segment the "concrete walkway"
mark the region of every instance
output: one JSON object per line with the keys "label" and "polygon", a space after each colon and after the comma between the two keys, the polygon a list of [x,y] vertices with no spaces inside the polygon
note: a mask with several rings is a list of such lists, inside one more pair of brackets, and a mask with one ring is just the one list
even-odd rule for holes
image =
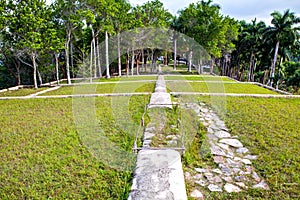
{"label": "concrete walkway", "polygon": [[163,76],[159,76],[156,85],[155,91],[151,96],[150,104],[148,108],[149,110],[150,122],[145,129],[144,136],[144,140],[142,150],[139,151],[137,158],[136,168],[134,174],[133,183],[128,200],[187,200],[185,184],[180,153],[171,149],[150,148],[151,139],[163,129],[165,125],[164,109],[172,109],[172,104],[170,94],[167,92],[165,82]]}

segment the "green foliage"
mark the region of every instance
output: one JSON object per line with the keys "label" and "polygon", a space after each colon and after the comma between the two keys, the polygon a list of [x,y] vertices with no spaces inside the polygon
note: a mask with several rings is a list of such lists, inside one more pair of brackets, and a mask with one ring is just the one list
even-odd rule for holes
{"label": "green foliage", "polygon": [[238,31],[238,26],[237,22],[233,19],[228,17],[223,17],[220,13],[220,7],[217,5],[211,5],[212,1],[205,1],[201,0],[195,4],[193,3],[186,8],[180,11],[180,14],[176,22],[175,26],[178,30],[187,35],[195,39],[207,52],[215,57],[221,57],[222,51],[229,51],[233,50],[234,46],[232,42],[237,37]]}
{"label": "green foliage", "polygon": [[290,87],[291,91],[295,93],[300,92],[299,90],[300,86],[300,63],[298,62],[285,62],[284,64],[285,70],[283,70],[287,73],[285,75],[285,80],[287,87]]}

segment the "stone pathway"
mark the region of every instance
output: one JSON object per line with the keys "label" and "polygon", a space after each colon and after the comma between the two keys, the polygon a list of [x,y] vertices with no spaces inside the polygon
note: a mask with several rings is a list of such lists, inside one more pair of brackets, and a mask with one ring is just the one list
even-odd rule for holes
{"label": "stone pathway", "polygon": [[[258,188],[268,190],[269,188],[265,181],[255,172],[255,168],[251,165],[253,160],[257,159],[257,155],[252,155],[250,151],[238,140],[238,136],[232,136],[228,131],[224,122],[215,113],[215,112],[202,103],[199,104],[193,103],[191,104],[186,104],[185,107],[192,109],[196,112],[199,117],[199,119],[207,129],[207,135],[210,147],[210,151],[213,156],[214,162],[219,167],[215,168],[211,167],[203,168],[195,168],[193,176],[188,172],[185,173],[186,179],[192,180],[195,184],[208,189],[213,192],[220,192],[225,191],[230,193],[233,192],[239,192],[243,190],[247,190],[249,188]],[[190,195],[195,197],[195,196],[203,194],[198,190],[194,190]]]}
{"label": "stone pathway", "polygon": [[171,95],[166,92],[166,85],[163,76],[159,76],[156,85],[155,91],[151,96],[149,107],[148,106],[150,121],[145,129],[143,139],[143,144],[142,149],[138,153],[136,167],[134,174],[133,183],[129,196],[129,200],[183,200],[187,200],[184,178],[181,161],[181,157],[180,153],[172,149],[167,148],[161,149],[158,147],[151,146],[152,138],[158,134],[160,134],[166,123],[165,109],[172,109]]}

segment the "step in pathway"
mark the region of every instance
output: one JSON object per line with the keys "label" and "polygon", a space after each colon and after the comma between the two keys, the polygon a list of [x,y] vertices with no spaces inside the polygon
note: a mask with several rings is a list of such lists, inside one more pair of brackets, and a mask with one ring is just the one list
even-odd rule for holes
{"label": "step in pathway", "polygon": [[[221,192],[225,191],[229,193],[236,192],[240,192],[249,188],[257,188],[266,190],[270,189],[262,177],[260,177],[255,171],[255,169],[252,165],[252,161],[257,159],[257,155],[252,155],[250,151],[241,143],[237,136],[232,136],[225,125],[224,121],[219,118],[214,111],[203,103],[199,104],[195,103],[187,104],[184,107],[194,110],[199,117],[199,119],[206,128],[207,126],[207,136],[212,156],[214,161],[217,166],[216,168],[211,167],[203,168],[194,168],[194,172],[193,175],[188,172],[185,173],[185,178],[192,181],[197,185],[204,187],[213,192]],[[201,197],[201,191],[195,190],[190,195],[195,197],[197,193]]]}
{"label": "step in pathway", "polygon": [[167,149],[154,148],[150,145],[154,136],[160,133],[165,125],[164,108],[172,109],[172,104],[170,94],[167,93],[165,81],[163,76],[159,75],[156,84],[155,92],[151,96],[149,107],[148,106],[150,121],[145,129],[143,139],[144,139],[142,148],[138,153],[136,167],[134,174],[133,182],[128,200],[187,200],[187,198],[181,160],[181,156],[179,152],[172,149],[165,148]]}

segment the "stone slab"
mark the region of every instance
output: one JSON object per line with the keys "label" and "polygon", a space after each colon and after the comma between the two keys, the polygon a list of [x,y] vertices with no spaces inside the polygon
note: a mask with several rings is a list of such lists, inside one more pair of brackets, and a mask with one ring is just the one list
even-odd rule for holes
{"label": "stone slab", "polygon": [[183,172],[182,167],[180,154],[176,151],[172,150],[141,150],[138,154],[135,172],[134,173],[133,185],[132,185],[128,200],[138,200],[142,199],[145,200],[151,199],[160,200],[170,199],[175,200],[187,200],[187,196],[186,192]]}

